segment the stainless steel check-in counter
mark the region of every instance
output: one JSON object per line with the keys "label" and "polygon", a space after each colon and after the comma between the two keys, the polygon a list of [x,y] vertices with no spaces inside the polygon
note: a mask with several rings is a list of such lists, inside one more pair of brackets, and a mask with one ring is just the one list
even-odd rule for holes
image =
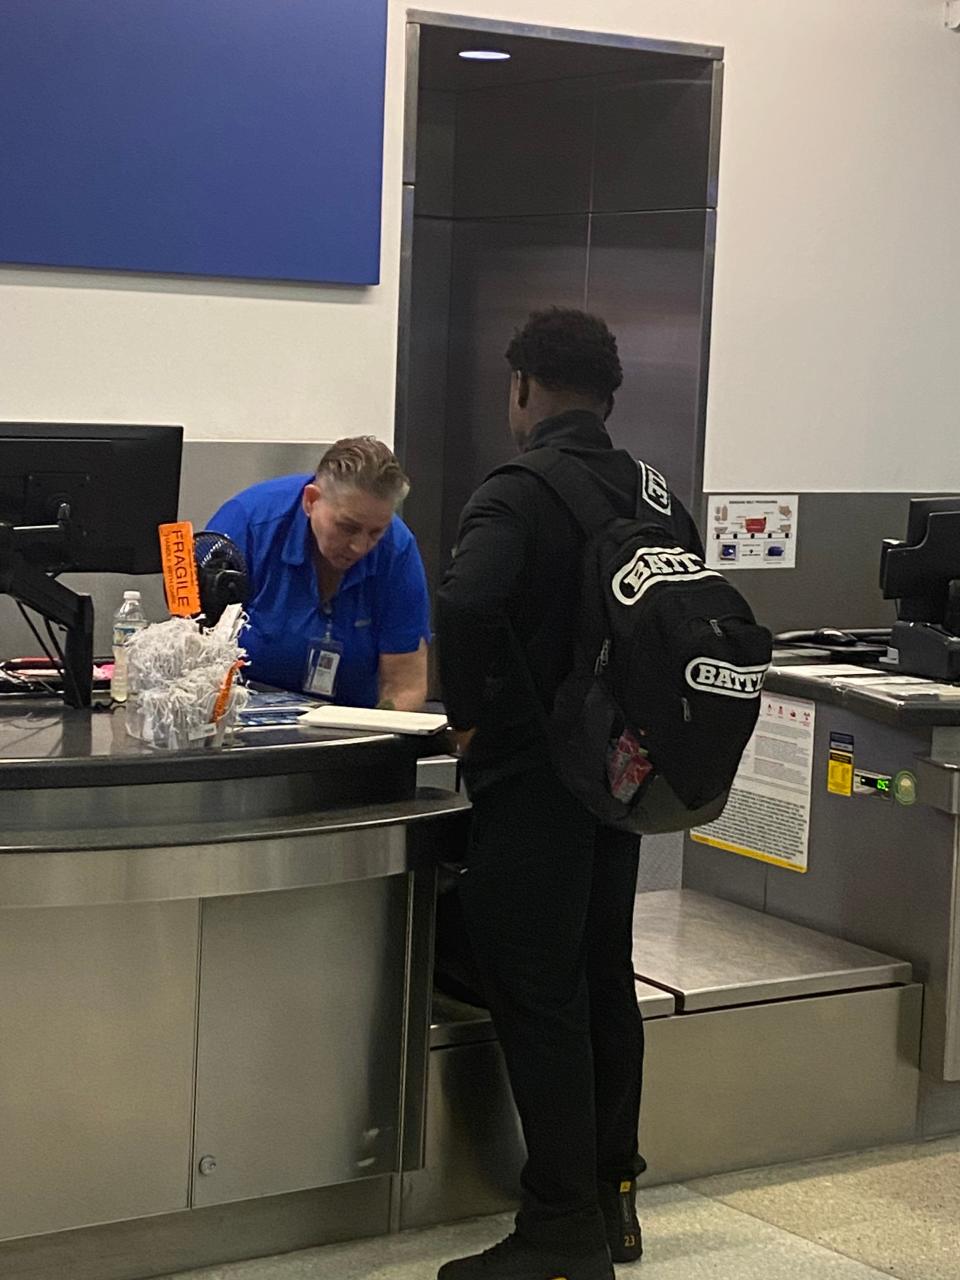
{"label": "stainless steel check-in counter", "polygon": [[[70,1255],[76,1277],[110,1277],[102,1252],[123,1232],[170,1269],[495,1211],[516,1200],[523,1147],[495,1034],[486,1011],[430,994],[436,862],[455,860],[465,833],[466,804],[450,759],[419,760],[416,744],[387,736],[251,731],[229,750],[165,756],[128,741],[120,716],[28,710],[0,710],[0,797],[6,797],[0,865],[0,1070],[9,1086],[0,1099],[0,1121],[15,1153],[0,1175],[0,1268],[20,1249],[38,1277],[59,1273],[37,1262],[37,1242],[87,1223],[114,1223],[73,1234],[92,1254],[88,1273]],[[653,1182],[913,1138],[920,1114],[950,1097],[919,1070],[922,1004],[925,1053],[938,1062],[936,964],[871,908],[889,853],[879,830],[860,896],[850,900],[847,836],[822,835],[815,793],[811,870],[787,885],[819,891],[825,908],[786,898],[773,868],[698,846],[687,850],[683,888],[641,894],[636,901],[634,964],[647,1041],[641,1143]],[[925,827],[903,856],[954,866]],[[899,881],[919,921],[934,903],[918,894],[916,877]],[[904,746],[911,760],[930,743],[911,728]]]}
{"label": "stainless steel check-in counter", "polygon": [[816,709],[810,816],[809,865],[803,876],[688,842],[684,862],[684,885],[784,920],[796,922],[852,943],[886,952],[910,963],[923,992],[920,1099],[915,1131],[924,1137],[960,1131],[960,688],[920,681],[898,682],[893,672],[863,671],[860,675],[828,663],[811,666],[809,654],[780,655],[766,682],[768,691],[810,701]]}
{"label": "stainless steel check-in counter", "polygon": [[[431,944],[437,856],[455,856],[464,828],[467,802],[450,791],[417,786],[419,739],[274,728],[243,731],[223,751],[155,752],[126,735],[122,711],[78,711],[22,700],[0,704],[0,1119],[4,1151],[0,1179],[0,1273],[28,1255],[31,1238],[123,1221],[127,1253],[162,1258],[161,1239],[180,1241],[169,1258],[184,1265],[233,1254],[203,1238],[204,1211],[215,1206],[251,1254],[311,1241],[265,1228],[262,1239],[251,1233],[259,1204],[270,1204],[272,1218],[328,1214],[332,1235],[386,1232],[397,1215],[393,1184],[422,1161],[431,986]],[[71,1274],[82,1275],[83,1231],[75,1233]],[[103,1276],[110,1246],[101,1238]]]}

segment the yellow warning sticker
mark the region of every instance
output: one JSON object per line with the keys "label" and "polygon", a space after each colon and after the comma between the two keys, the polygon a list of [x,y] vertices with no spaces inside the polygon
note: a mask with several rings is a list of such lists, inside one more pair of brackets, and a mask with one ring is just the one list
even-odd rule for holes
{"label": "yellow warning sticker", "polygon": [[853,794],[853,756],[844,752],[830,751],[828,761],[827,791],[832,794],[849,797]]}

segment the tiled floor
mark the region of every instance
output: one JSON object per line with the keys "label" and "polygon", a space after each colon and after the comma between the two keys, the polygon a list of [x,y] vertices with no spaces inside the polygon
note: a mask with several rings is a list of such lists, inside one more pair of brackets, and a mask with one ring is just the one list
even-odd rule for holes
{"label": "tiled floor", "polygon": [[[717,1280],[874,1280],[885,1275],[903,1280],[960,1280],[960,1137],[931,1143],[897,1147],[858,1155],[700,1180],[685,1186],[661,1187],[642,1193],[641,1205],[647,1251],[641,1268],[618,1268],[619,1280]],[[511,1218],[503,1216],[357,1243],[309,1250],[280,1257],[183,1273],[177,1280],[432,1280],[441,1261],[488,1246],[509,1230]]]}
{"label": "tiled floor", "polygon": [[905,1280],[960,1280],[960,1137],[927,1143],[901,1146],[861,1155],[704,1179],[692,1184],[697,1192],[798,1236],[865,1263],[881,1273]]}

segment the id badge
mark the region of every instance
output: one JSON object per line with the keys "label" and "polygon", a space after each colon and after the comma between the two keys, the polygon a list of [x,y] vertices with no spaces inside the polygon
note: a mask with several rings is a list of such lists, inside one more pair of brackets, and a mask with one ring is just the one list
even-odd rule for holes
{"label": "id badge", "polygon": [[343,646],[333,638],[325,638],[310,645],[304,677],[304,690],[316,696],[333,699],[336,693],[338,672],[343,653]]}

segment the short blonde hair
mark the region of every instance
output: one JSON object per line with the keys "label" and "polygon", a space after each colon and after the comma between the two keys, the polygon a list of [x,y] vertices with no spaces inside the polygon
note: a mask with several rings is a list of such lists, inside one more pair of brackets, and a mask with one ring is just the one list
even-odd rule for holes
{"label": "short blonde hair", "polygon": [[372,436],[342,438],[334,443],[319,462],[316,474],[317,483],[327,479],[332,483],[361,489],[382,500],[388,500],[397,505],[409,494],[410,482],[393,453],[383,442]]}

